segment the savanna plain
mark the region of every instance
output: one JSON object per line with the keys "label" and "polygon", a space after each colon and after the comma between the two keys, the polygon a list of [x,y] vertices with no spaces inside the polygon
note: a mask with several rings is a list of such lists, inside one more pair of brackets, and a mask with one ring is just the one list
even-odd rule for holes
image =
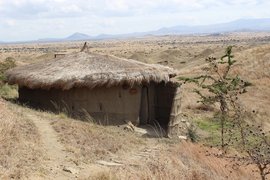
{"label": "savanna plain", "polygon": [[[57,114],[38,110],[16,103],[17,87],[2,84],[0,91],[0,148],[0,179],[7,179],[144,179],[251,179],[260,179],[259,174],[254,171],[255,167],[251,165],[234,168],[232,160],[213,155],[220,152],[215,148],[211,148],[208,144],[215,144],[214,135],[220,131],[213,123],[211,117],[218,111],[218,107],[206,107],[197,102],[199,97],[193,92],[194,86],[189,84],[181,84],[181,110],[183,118],[196,127],[196,142],[179,138],[172,138],[143,136],[139,133],[127,131],[122,127],[110,126],[105,127],[91,122],[72,119],[64,113]],[[257,125],[263,127],[263,131],[270,132],[270,33],[252,33],[244,32],[239,33],[179,36],[149,36],[141,38],[110,40],[88,41],[90,51],[94,53],[108,54],[149,63],[156,63],[172,67],[179,71],[175,81],[181,76],[193,76],[200,75],[206,64],[205,60],[208,56],[219,58],[223,55],[226,48],[231,45],[236,62],[234,69],[234,73],[251,82],[252,86],[247,89],[248,92],[240,96],[240,101],[247,114],[253,115]],[[67,54],[80,51],[84,42],[77,41],[73,42],[43,43],[0,44],[0,62],[4,62],[8,58],[12,58],[15,62],[16,66],[20,66],[41,61],[53,60],[55,54]]]}

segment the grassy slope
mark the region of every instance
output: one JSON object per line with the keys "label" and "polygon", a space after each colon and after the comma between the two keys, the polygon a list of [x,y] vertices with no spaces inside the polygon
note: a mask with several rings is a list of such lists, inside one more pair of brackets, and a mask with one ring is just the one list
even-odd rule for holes
{"label": "grassy slope", "polygon": [[0,167],[0,174],[2,178],[7,177],[14,177],[15,179],[28,177],[32,173],[37,173],[43,170],[42,166],[44,159],[44,152],[40,149],[39,134],[34,124],[27,118],[26,113],[38,115],[40,119],[46,120],[50,119],[52,126],[58,134],[60,142],[65,145],[66,150],[73,154],[73,161],[79,164],[94,164],[98,160],[103,160],[110,161],[112,158],[120,161],[125,165],[120,167],[112,167],[94,177],[96,178],[107,177],[116,177],[116,179],[177,179],[181,178],[190,179],[208,179],[214,177],[217,179],[226,179],[226,175],[236,180],[239,175],[245,179],[252,177],[249,173],[242,170],[230,173],[230,169],[225,168],[227,161],[210,156],[206,156],[206,148],[203,148],[199,145],[162,139],[147,139],[130,132],[125,132],[122,128],[112,127],[104,127],[89,123],[75,120],[45,112],[37,112],[33,110],[13,104],[1,100],[0,106],[1,116],[0,136],[1,144],[0,152],[1,156]]}
{"label": "grassy slope", "polygon": [[37,172],[41,170],[40,162],[42,155],[42,151],[39,147],[39,135],[34,124],[24,117],[22,111],[14,106],[7,105],[4,101],[0,99],[0,162],[0,179],[7,178],[7,179],[12,178],[18,179],[23,177],[27,177],[33,171]]}
{"label": "grassy slope", "polygon": [[[25,114],[29,115],[34,114],[42,121],[51,121],[52,126],[58,134],[59,140],[64,146],[67,152],[72,153],[72,161],[77,163],[78,166],[85,165],[97,165],[97,160],[103,160],[107,161],[116,160],[122,163],[124,166],[116,167],[103,167],[97,174],[91,169],[93,175],[90,179],[149,179],[226,179],[228,176],[231,179],[255,179],[254,175],[246,169],[234,170],[225,166],[231,162],[212,156],[207,156],[208,152],[215,152],[215,150],[211,150],[198,144],[193,144],[176,140],[149,138],[142,137],[130,132],[125,132],[121,127],[104,127],[89,123],[70,119],[63,116],[44,112],[39,112],[13,104],[2,102],[2,107],[8,104],[8,108],[2,109],[5,114],[9,113],[8,115],[10,124],[5,125],[4,118],[1,118],[2,137],[9,138],[5,143],[5,149],[1,148],[1,153],[7,155],[4,165],[7,169],[0,168],[0,174],[5,176],[26,177],[30,173],[41,171],[44,158],[39,158],[44,155],[42,151],[38,149],[39,144],[38,133],[34,125],[25,118]],[[49,171],[46,176],[50,176]],[[19,121],[14,121],[18,118]],[[4,127],[7,130],[3,131]],[[16,115],[19,114],[20,118]]]}

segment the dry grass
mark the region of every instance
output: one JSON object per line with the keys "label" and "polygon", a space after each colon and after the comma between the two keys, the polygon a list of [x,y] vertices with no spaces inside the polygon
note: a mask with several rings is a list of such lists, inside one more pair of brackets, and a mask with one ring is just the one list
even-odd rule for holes
{"label": "dry grass", "polygon": [[[122,179],[150,179],[157,180],[170,179],[174,180],[178,179],[195,180],[209,179],[218,180],[224,179],[241,180],[252,180],[258,178],[251,171],[251,167],[234,170],[229,166],[230,162],[221,158],[218,158],[214,156],[207,156],[206,151],[216,153],[216,151],[203,147],[186,142],[178,143],[172,145],[160,143],[157,151],[155,152],[150,149],[154,147],[148,147],[151,153],[148,157],[144,157],[136,159],[132,158],[126,160],[129,161],[130,165],[122,166],[118,168],[112,168],[110,172],[107,172],[107,174],[115,174],[117,178]],[[132,156],[132,152],[130,155]]]}
{"label": "dry grass", "polygon": [[4,102],[0,98],[0,161],[0,179],[11,178],[18,179],[27,177],[31,172],[35,171],[39,171],[38,165],[40,164],[41,150],[37,147],[39,147],[39,135],[34,124],[26,119],[19,115],[21,113],[13,107],[12,109],[9,109]]}
{"label": "dry grass", "polygon": [[99,172],[92,176],[86,179],[91,180],[116,180],[120,179],[116,177],[116,175],[109,171],[101,171],[103,172]]}
{"label": "dry grass", "polygon": [[[42,151],[38,149],[39,143],[39,136],[35,126],[30,122],[24,118],[26,114],[31,115],[32,112],[40,121],[46,121],[50,120],[52,126],[59,136],[60,142],[65,146],[66,150],[70,155],[69,158],[76,164],[81,167],[92,165],[96,166],[97,160],[105,160],[105,161],[118,160],[124,166],[116,167],[104,167],[96,173],[92,172],[93,176],[88,179],[112,180],[117,179],[154,179],[158,180],[167,179],[231,179],[252,179],[256,178],[248,169],[233,170],[225,166],[231,162],[212,156],[207,156],[207,151],[213,151],[199,145],[171,140],[155,138],[152,139],[141,137],[131,132],[127,132],[118,127],[105,127],[90,123],[70,119],[65,116],[42,112],[38,112],[28,109],[19,107],[16,105],[8,104],[9,108],[6,108],[7,103],[0,103],[1,119],[0,133],[1,143],[0,154],[2,158],[0,162],[1,167],[0,172],[2,178],[27,178],[30,173],[36,173],[42,170],[42,165],[44,160]],[[48,178],[51,172],[47,172]],[[87,171],[92,171],[96,169],[90,169]]]}
{"label": "dry grass", "polygon": [[146,144],[145,140],[138,137],[134,134],[125,131],[121,128],[115,127],[105,127],[90,123],[86,122],[78,121],[70,119],[56,119],[51,123],[56,132],[59,133],[60,141],[66,146],[67,150],[73,153],[76,157],[76,161],[80,162],[91,163],[97,160],[110,158],[110,155],[117,154],[129,151],[137,147]]}
{"label": "dry grass", "polygon": [[210,152],[216,153],[216,150],[212,150],[206,147],[186,142],[180,142],[163,139],[146,139],[129,132],[123,132],[122,128],[108,127],[104,127],[85,122],[76,121],[66,118],[60,119],[55,118],[52,124],[55,130],[59,133],[61,141],[66,146],[67,150],[73,153],[76,157],[75,161],[79,164],[84,163],[94,163],[98,160],[103,160],[107,161],[116,160],[124,164],[123,166],[106,168],[89,179],[101,179],[154,179],[158,180],[167,179],[218,179],[254,179],[257,177],[248,169],[233,170],[230,166],[230,162],[221,158],[206,155]]}

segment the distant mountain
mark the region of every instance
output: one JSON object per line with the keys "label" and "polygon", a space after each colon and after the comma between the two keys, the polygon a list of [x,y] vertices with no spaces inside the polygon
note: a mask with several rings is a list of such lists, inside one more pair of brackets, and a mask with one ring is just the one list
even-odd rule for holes
{"label": "distant mountain", "polygon": [[162,28],[156,31],[151,32],[153,35],[180,34],[197,34],[214,33],[235,32],[239,32],[246,31],[250,32],[259,31],[270,31],[270,18],[268,19],[243,19],[234,21],[227,23],[215,24],[211,25],[191,26],[176,26],[168,28]]}
{"label": "distant mountain", "polygon": [[64,39],[67,40],[72,40],[70,41],[75,40],[85,40],[92,39],[92,37],[86,34],[81,33],[77,32],[71,35]]}
{"label": "distant mountain", "polygon": [[154,31],[142,32],[138,32],[126,34],[111,35],[109,34],[103,34],[96,36],[90,36],[86,34],[78,33],[76,33],[62,40],[90,40],[113,39],[118,39],[125,38],[140,37],[152,35],[154,36],[167,35],[174,35],[197,34],[214,34],[232,32],[249,32],[266,31],[270,31],[270,18],[266,19],[242,19],[226,23],[214,24],[210,25],[188,26],[177,26],[166,28],[162,28],[158,30]]}
{"label": "distant mountain", "polygon": [[81,33],[77,32],[65,38],[47,38],[39,39],[36,41],[41,42],[56,42],[67,41],[88,40],[92,39],[92,37],[86,34]]}
{"label": "distant mountain", "polygon": [[[85,34],[77,32],[65,38],[52,38],[40,39],[36,41],[31,42],[47,42],[70,41],[92,40],[113,39],[119,39],[137,37],[151,36],[172,35],[177,35],[200,34],[214,34],[234,32],[265,32],[270,31],[270,17],[265,19],[242,19],[226,23],[215,24],[209,25],[187,26],[183,26],[165,27],[158,30],[145,32],[139,32],[124,34],[110,35],[112,34],[101,34],[97,36],[92,36]],[[5,42],[0,42],[1,44]]]}

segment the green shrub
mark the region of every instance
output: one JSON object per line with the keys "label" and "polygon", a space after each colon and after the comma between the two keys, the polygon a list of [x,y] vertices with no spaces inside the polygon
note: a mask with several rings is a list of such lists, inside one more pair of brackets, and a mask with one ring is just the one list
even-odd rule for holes
{"label": "green shrub", "polygon": [[18,95],[17,86],[11,86],[7,84],[2,84],[4,85],[0,86],[0,97],[2,97],[8,99],[14,98],[19,96]]}
{"label": "green shrub", "polygon": [[7,57],[3,62],[0,62],[0,96],[6,98],[12,98],[16,97],[18,93],[17,92],[17,86],[10,86],[5,83],[6,80],[5,73],[8,70],[15,67],[16,66],[15,61],[15,59],[11,57]]}
{"label": "green shrub", "polygon": [[6,80],[5,75],[4,75],[6,71],[10,69],[15,67],[16,66],[15,61],[15,59],[11,57],[6,58],[3,62],[0,62],[0,85],[3,85],[5,80]]}

